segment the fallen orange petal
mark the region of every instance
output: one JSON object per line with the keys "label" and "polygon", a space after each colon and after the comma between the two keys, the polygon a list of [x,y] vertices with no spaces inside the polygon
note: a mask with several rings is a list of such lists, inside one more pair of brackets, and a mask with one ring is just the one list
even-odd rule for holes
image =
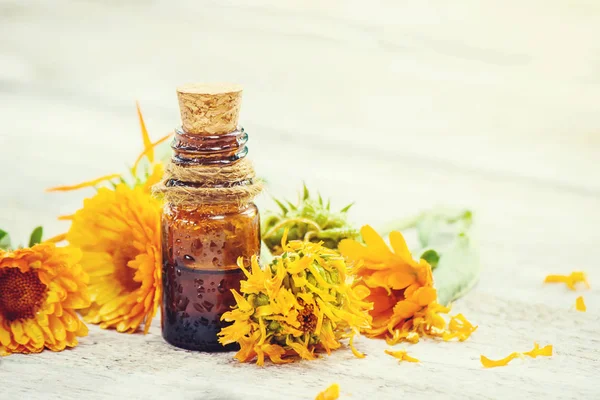
{"label": "fallen orange petal", "polygon": [[538,343],[534,343],[534,348],[530,351],[522,353],[514,352],[508,356],[502,359],[498,360],[492,360],[482,355],[481,354],[480,358],[482,365],[486,368],[490,368],[494,367],[505,366],[511,361],[516,358],[524,356],[528,356],[532,358],[535,358],[539,356],[552,356],[553,352],[553,345],[547,345],[541,349]]}
{"label": "fallen orange petal", "polygon": [[321,392],[316,396],[315,400],[335,400],[339,398],[339,385],[337,384],[332,384],[332,385],[328,387],[328,388]]}
{"label": "fallen orange petal", "polygon": [[385,350],[385,353],[391,355],[391,356],[396,358],[400,361],[404,361],[416,363],[414,362],[419,362],[421,361],[417,359],[408,355],[406,350],[400,350],[395,351],[389,350]]}
{"label": "fallen orange petal", "polygon": [[582,296],[578,296],[576,300],[576,304],[575,306],[577,311],[585,312],[587,309],[586,304],[585,306],[584,300]]}
{"label": "fallen orange petal", "polygon": [[551,274],[547,276],[544,281],[546,283],[564,283],[568,288],[572,290],[576,290],[576,283],[583,283],[589,290],[590,286],[585,273],[581,271],[575,271],[568,275],[563,275]]}
{"label": "fallen orange petal", "polygon": [[538,343],[534,343],[534,347],[531,351],[525,352],[523,354],[530,357],[535,358],[539,356],[552,356],[553,352],[553,346],[551,345],[546,345],[545,347],[541,348],[540,348]]}
{"label": "fallen orange petal", "polygon": [[483,355],[480,356],[480,360],[482,364],[485,368],[490,368],[502,366],[506,366],[509,362],[516,358],[520,357],[520,353],[515,352],[513,353],[512,353],[508,356],[502,359],[498,360],[492,360],[488,358]]}

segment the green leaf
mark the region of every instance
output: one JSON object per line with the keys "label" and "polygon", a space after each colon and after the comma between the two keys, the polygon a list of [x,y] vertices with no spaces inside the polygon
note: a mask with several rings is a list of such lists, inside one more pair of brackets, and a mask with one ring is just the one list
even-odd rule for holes
{"label": "green leaf", "polygon": [[439,208],[423,213],[416,223],[418,237],[422,247],[427,247],[432,248],[449,243],[459,234],[466,232],[470,227],[472,223],[472,213],[468,210],[459,210],[443,208]]}
{"label": "green leaf", "polygon": [[276,203],[281,209],[284,215],[288,213],[289,211],[287,207],[286,208],[284,204],[279,201],[280,200],[274,199],[274,200]]}
{"label": "green leaf", "polygon": [[288,200],[286,200],[286,202],[290,208],[290,210],[295,210],[293,211],[297,210],[297,206],[292,203]]}
{"label": "green leaf", "polygon": [[427,249],[429,250],[425,250],[421,255],[420,258],[423,259],[429,263],[432,269],[436,268],[439,262],[440,258],[440,256],[436,250],[432,249]]}
{"label": "green leaf", "polygon": [[35,228],[31,234],[29,242],[29,247],[31,247],[37,244],[41,243],[42,239],[43,231],[43,227],[39,226]]}
{"label": "green leaf", "polygon": [[478,252],[475,245],[471,239],[462,233],[456,239],[451,246],[444,250],[441,254],[437,267],[433,272],[434,280],[438,295],[438,302],[443,305],[447,305],[451,302],[463,296],[474,287],[478,281],[481,270],[481,266]]}
{"label": "green leaf", "polygon": [[0,249],[5,250],[6,250],[10,249],[11,245],[10,235],[5,231],[0,229]]}
{"label": "green leaf", "polygon": [[305,183],[303,185],[303,200],[307,200],[309,197],[309,192]]}
{"label": "green leaf", "polygon": [[349,210],[355,203],[353,202],[351,203],[339,211],[342,213],[345,213],[349,211]]}

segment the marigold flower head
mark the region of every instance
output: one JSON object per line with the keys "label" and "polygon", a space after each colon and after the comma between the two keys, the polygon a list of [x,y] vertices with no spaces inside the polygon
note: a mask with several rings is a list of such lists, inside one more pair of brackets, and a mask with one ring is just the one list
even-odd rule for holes
{"label": "marigold flower head", "polygon": [[57,247],[52,243],[42,243],[29,248],[24,248],[11,251],[0,250],[0,356],[12,353],[39,353],[45,348],[55,351],[61,351],[67,348],[75,347],[78,343],[77,337],[87,336],[87,328],[75,311],[89,306],[90,301],[86,285],[88,279],[80,264],[81,253],[78,249],[70,247]]}
{"label": "marigold flower head", "polygon": [[[144,333],[148,331],[161,299],[161,254],[160,221],[162,202],[151,196],[151,187],[161,179],[163,174],[163,164],[154,161],[154,147],[168,139],[168,135],[153,143],[150,140],[138,106],[144,150],[137,158],[131,170],[134,182],[129,184],[119,175],[110,175],[77,185],[57,187],[49,190],[58,191],[73,190],[109,182],[112,187],[100,187],[92,198],[85,199],[83,206],[73,215],[61,218],[71,220],[71,225],[65,239],[72,245],[80,248],[83,254],[81,264],[90,277],[89,285],[91,305],[82,311],[85,321],[98,324],[103,328],[114,328],[120,332],[134,333],[143,323]],[[144,158],[149,161],[151,169],[140,176],[137,169]]]}
{"label": "marigold flower head", "polygon": [[286,243],[285,234],[282,241],[283,254],[275,258],[271,264],[261,269],[256,256],[251,259],[251,268],[247,270],[240,258],[238,264],[248,278],[241,282],[240,293],[232,290],[238,306],[223,315],[222,319],[233,323],[221,330],[219,340],[223,345],[238,342],[241,348],[235,357],[241,362],[248,362],[257,357],[257,365],[263,365],[266,355],[274,363],[291,362],[286,356],[297,356],[308,361],[316,358],[315,352],[335,350],[341,346],[340,339],[348,337],[356,330],[368,327],[370,318],[367,312],[371,305],[362,299],[369,293],[364,287],[351,288],[344,260],[336,251],[326,248],[320,243],[293,241]]}
{"label": "marigold flower head", "polygon": [[373,308],[370,312],[372,319],[372,326],[362,330],[368,337],[385,337],[390,345],[403,341],[417,342],[422,335],[440,337],[445,340],[459,339],[464,341],[477,327],[472,325],[460,314],[454,317],[448,326],[441,314],[449,312],[449,308],[440,305],[437,301],[437,294],[434,287],[431,266],[424,260],[415,261],[412,256],[401,233],[395,231],[390,233],[391,249],[373,228],[367,225],[360,230],[365,244],[349,239],[343,240],[339,246],[339,250],[354,267],[353,272],[360,279],[355,282],[355,288],[363,287],[370,292],[365,300],[373,303]]}
{"label": "marigold flower head", "polygon": [[142,186],[129,187],[125,184],[119,184],[114,189],[100,188],[94,197],[85,200],[83,208],[74,214],[67,238],[70,244],[79,247],[83,252],[82,263],[83,267],[90,277],[89,288],[92,302],[90,307],[82,311],[85,321],[98,324],[103,328],[115,328],[120,332],[135,332],[142,323],[147,333],[159,303],[161,294],[160,214],[162,205]]}

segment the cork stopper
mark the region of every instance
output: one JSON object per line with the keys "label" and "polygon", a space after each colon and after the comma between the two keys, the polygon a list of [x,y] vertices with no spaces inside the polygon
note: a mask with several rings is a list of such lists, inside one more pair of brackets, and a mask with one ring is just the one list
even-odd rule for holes
{"label": "cork stopper", "polygon": [[239,114],[241,104],[242,86],[231,84],[187,84],[177,88],[177,92],[183,129],[187,134],[210,135],[217,135],[231,133],[237,129]]}

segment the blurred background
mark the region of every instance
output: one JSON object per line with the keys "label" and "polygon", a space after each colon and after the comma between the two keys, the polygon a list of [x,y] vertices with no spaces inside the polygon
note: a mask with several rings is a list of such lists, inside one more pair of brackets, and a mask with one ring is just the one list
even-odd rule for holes
{"label": "blurred background", "polygon": [[[436,204],[462,205],[475,209],[486,232],[482,238],[484,248],[504,249],[509,236],[512,252],[495,263],[558,262],[543,250],[560,247],[563,241],[581,234],[578,251],[595,250],[594,227],[600,223],[600,6],[597,0],[415,1],[271,1],[172,1],[162,0],[16,1],[0,0],[0,226],[22,243],[35,225],[45,225],[48,236],[64,231],[68,226],[55,220],[56,215],[72,213],[91,192],[45,193],[47,187],[75,183],[127,169],[142,148],[135,105],[139,100],[152,139],[160,138],[180,123],[175,87],[186,82],[231,81],[245,86],[241,122],[250,135],[250,155],[273,195],[293,197],[304,181],[340,206],[356,200],[353,218],[358,223],[381,224]],[[541,238],[556,226],[561,226],[554,236]],[[268,195],[258,201],[268,208]]]}

